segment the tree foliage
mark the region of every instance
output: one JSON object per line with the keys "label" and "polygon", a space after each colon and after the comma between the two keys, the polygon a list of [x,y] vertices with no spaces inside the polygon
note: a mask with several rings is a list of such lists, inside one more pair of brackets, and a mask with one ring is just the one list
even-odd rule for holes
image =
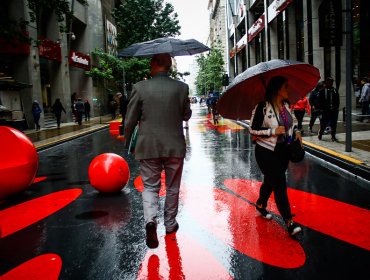
{"label": "tree foliage", "polygon": [[195,82],[197,90],[198,95],[206,94],[210,91],[222,91],[222,79],[225,72],[224,67],[224,63],[222,49],[220,45],[218,45],[212,49],[210,53],[206,55],[202,54],[197,57],[197,63],[199,67],[199,71]]}
{"label": "tree foliage", "polygon": [[174,8],[172,4],[166,3],[162,0],[128,0],[113,11],[113,15],[116,21],[119,33],[118,31],[117,39],[119,48],[124,48],[134,43],[151,40],[162,37],[169,37],[181,34],[180,33],[180,28],[177,13],[174,12]]}
{"label": "tree foliage", "polygon": [[[119,50],[135,43],[151,40],[162,37],[173,37],[180,34],[180,28],[178,19],[178,15],[174,11],[173,5],[162,0],[128,0],[112,12],[116,22],[118,30],[117,38]],[[150,66],[149,59],[131,58],[125,58],[123,61],[126,74],[126,82],[132,84],[145,78],[149,78],[150,74]],[[180,79],[187,73],[172,72],[171,75],[175,78]]]}

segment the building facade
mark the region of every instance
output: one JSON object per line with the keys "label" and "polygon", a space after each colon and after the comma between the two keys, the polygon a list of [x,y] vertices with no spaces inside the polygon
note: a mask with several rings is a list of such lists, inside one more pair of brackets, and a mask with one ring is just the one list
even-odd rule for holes
{"label": "building facade", "polygon": [[[99,63],[92,59],[91,53],[97,48],[116,55],[117,49],[116,37],[117,33],[111,13],[115,6],[120,4],[120,1],[108,0],[102,0],[96,1],[88,0],[86,5],[77,0],[69,0],[70,8],[73,15],[72,20],[68,23],[64,22],[60,23],[54,11],[43,10],[39,18],[39,25],[31,21],[27,0],[6,0],[1,2],[2,15],[7,17],[6,21],[18,21],[24,18],[28,23],[24,25],[25,36],[32,39],[31,44],[19,43],[15,49],[13,43],[0,38],[3,43],[0,48],[0,104],[13,114],[7,117],[9,122],[25,124],[19,128],[34,127],[31,110],[32,100],[38,100],[43,110],[40,123],[42,127],[46,125],[46,119],[48,115],[52,115],[51,106],[58,97],[68,113],[62,115],[62,122],[73,120],[72,110],[73,102],[72,95],[89,101],[92,106],[91,116],[98,115],[104,111],[107,100],[105,89],[85,73],[94,65]],[[60,24],[65,24],[67,32],[61,31]]]}
{"label": "building facade", "polygon": [[[349,70],[353,81],[360,77],[369,76],[370,66],[370,35],[367,29],[370,19],[369,15],[370,9],[369,1],[363,0],[351,0],[351,13],[345,13],[346,0],[226,0],[226,24],[228,40],[227,45],[229,52],[228,60],[229,64],[228,70],[230,77],[234,77],[249,67],[271,59],[289,59],[307,62],[317,67],[320,71],[322,79],[329,76],[335,78],[335,85],[339,91],[341,98],[341,108],[345,107],[346,85],[346,76]],[[352,69],[347,69],[346,53],[347,49],[346,40],[347,31],[345,30],[346,14],[351,14],[352,23],[350,32],[352,36]]]}

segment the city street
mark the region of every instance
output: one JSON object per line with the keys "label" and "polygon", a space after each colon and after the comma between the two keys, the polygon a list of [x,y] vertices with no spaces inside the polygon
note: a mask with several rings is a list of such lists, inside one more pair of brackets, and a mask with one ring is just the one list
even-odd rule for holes
{"label": "city street", "polygon": [[[145,244],[145,232],[141,196],[142,186],[138,162],[124,150],[122,139],[118,138],[106,129],[39,151],[39,168],[35,182],[26,192],[13,198],[0,202],[0,279],[49,279],[263,279],[370,279],[370,189],[368,183],[348,176],[342,176],[340,170],[328,169],[325,162],[307,153],[304,161],[290,165],[287,173],[288,193],[295,219],[304,231],[295,238],[289,237],[272,197],[268,208],[273,214],[273,220],[263,219],[256,211],[254,205],[263,178],[255,160],[253,144],[246,128],[228,120],[222,120],[218,126],[214,126],[211,117],[206,115],[206,107],[192,104],[193,115],[185,132],[188,149],[184,167],[178,219],[179,229],[178,233],[166,235],[163,223],[163,210],[165,187],[161,191],[161,203],[158,228],[159,248],[151,250]],[[103,153],[115,153],[125,158],[130,168],[130,181],[120,194],[101,194],[89,184],[88,170],[91,160]]]}

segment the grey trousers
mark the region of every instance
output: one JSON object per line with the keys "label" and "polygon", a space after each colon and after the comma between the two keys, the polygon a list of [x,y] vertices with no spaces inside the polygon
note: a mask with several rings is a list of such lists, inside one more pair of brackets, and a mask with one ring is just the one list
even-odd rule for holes
{"label": "grey trousers", "polygon": [[156,223],[158,209],[159,193],[161,185],[161,173],[163,169],[165,172],[166,196],[164,210],[164,224],[167,231],[172,231],[177,224],[176,218],[178,211],[179,195],[183,166],[184,158],[156,158],[154,159],[150,159],[140,160],[140,171],[144,186],[144,190],[142,194],[145,224],[152,221]]}

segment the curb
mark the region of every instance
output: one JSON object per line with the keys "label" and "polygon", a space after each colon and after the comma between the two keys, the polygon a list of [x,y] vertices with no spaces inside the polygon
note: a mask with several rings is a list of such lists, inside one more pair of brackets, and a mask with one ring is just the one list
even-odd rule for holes
{"label": "curb", "polygon": [[109,124],[99,127],[95,128],[92,128],[92,129],[68,136],[64,138],[49,142],[50,143],[42,144],[37,146],[35,145],[36,150],[37,152],[42,151],[47,149],[58,145],[65,142],[69,141],[88,135],[101,130],[107,129],[109,126]]}

